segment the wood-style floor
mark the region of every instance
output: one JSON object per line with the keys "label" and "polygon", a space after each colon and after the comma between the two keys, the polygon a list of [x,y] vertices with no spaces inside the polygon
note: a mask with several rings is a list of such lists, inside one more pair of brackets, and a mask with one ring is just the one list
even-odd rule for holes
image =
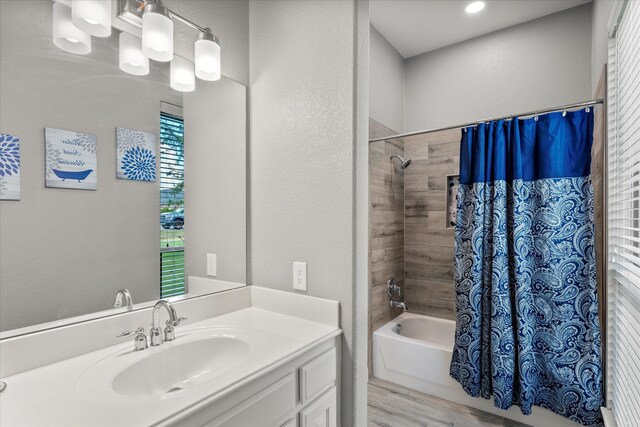
{"label": "wood-style floor", "polygon": [[395,427],[441,427],[445,426],[454,427],[475,427],[480,426],[503,427],[530,427],[530,426],[504,418],[503,417],[458,404],[381,380],[372,377],[368,385],[368,426]]}

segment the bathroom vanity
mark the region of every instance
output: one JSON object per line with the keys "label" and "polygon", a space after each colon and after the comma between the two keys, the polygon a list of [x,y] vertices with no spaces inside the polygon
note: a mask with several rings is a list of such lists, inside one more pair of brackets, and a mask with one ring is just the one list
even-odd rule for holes
{"label": "bathroom vanity", "polygon": [[6,339],[0,341],[1,374],[8,387],[0,396],[0,424],[4,426],[38,425],[81,426],[203,425],[212,426],[337,426],[338,418],[340,339],[337,302],[251,286],[174,303],[178,315],[189,318],[175,329],[176,340],[135,352],[133,337],[114,338],[124,330],[148,325],[151,320],[151,308]]}

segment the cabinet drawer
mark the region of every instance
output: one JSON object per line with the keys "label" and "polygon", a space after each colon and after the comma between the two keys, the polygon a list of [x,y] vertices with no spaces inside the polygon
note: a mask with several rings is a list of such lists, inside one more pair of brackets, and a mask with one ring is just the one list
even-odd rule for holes
{"label": "cabinet drawer", "polygon": [[293,372],[282,379],[263,390],[257,393],[239,405],[207,424],[207,426],[246,427],[258,426],[262,427],[287,425],[287,422],[294,417],[295,407],[295,380]]}
{"label": "cabinet drawer", "polygon": [[330,387],[334,386],[336,378],[336,348],[328,350],[299,368],[300,388],[300,401],[304,404],[312,400]]}
{"label": "cabinet drawer", "polygon": [[336,398],[336,390],[334,386],[330,390],[317,400],[305,408],[300,413],[300,427],[337,427],[337,413],[336,409],[337,405]]}

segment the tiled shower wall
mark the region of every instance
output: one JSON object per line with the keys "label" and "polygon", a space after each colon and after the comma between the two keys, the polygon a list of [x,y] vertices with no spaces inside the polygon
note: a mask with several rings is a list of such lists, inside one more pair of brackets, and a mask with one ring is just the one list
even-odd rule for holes
{"label": "tiled shower wall", "polygon": [[405,272],[405,299],[410,312],[450,319],[455,319],[454,303],[455,299],[453,261],[454,229],[446,227],[446,191],[447,175],[457,175],[459,170],[459,151],[460,129],[456,129],[405,138],[404,155],[414,161],[405,171],[404,177],[405,203],[405,229],[404,250]]}
{"label": "tiled shower wall", "polygon": [[[398,160],[391,161],[389,157],[394,154],[405,155],[401,140],[378,141],[369,145],[369,196],[370,201],[369,214],[369,354],[369,368],[371,374],[371,336],[373,331],[394,318],[400,311],[389,307],[387,293],[387,280],[393,276],[401,287],[404,282],[404,175],[400,169]],[[386,127],[370,118],[370,138],[395,134],[393,130]]]}

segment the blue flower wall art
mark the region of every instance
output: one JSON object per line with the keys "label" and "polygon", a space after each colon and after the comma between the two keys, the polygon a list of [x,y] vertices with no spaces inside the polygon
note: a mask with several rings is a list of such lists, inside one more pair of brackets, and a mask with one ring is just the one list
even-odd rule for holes
{"label": "blue flower wall art", "polygon": [[140,181],[156,181],[156,139],[154,134],[125,128],[116,128],[117,152],[117,170],[116,174],[117,178]]}
{"label": "blue flower wall art", "polygon": [[20,200],[20,142],[18,137],[8,134],[0,133],[0,200]]}
{"label": "blue flower wall art", "polygon": [[147,181],[155,181],[156,163],[155,155],[149,149],[138,147],[133,147],[125,152],[124,157],[123,155],[121,166],[127,179]]}
{"label": "blue flower wall art", "polygon": [[59,188],[93,190],[97,190],[97,140],[95,136],[72,131],[50,128],[45,128],[45,186],[49,188]]}

